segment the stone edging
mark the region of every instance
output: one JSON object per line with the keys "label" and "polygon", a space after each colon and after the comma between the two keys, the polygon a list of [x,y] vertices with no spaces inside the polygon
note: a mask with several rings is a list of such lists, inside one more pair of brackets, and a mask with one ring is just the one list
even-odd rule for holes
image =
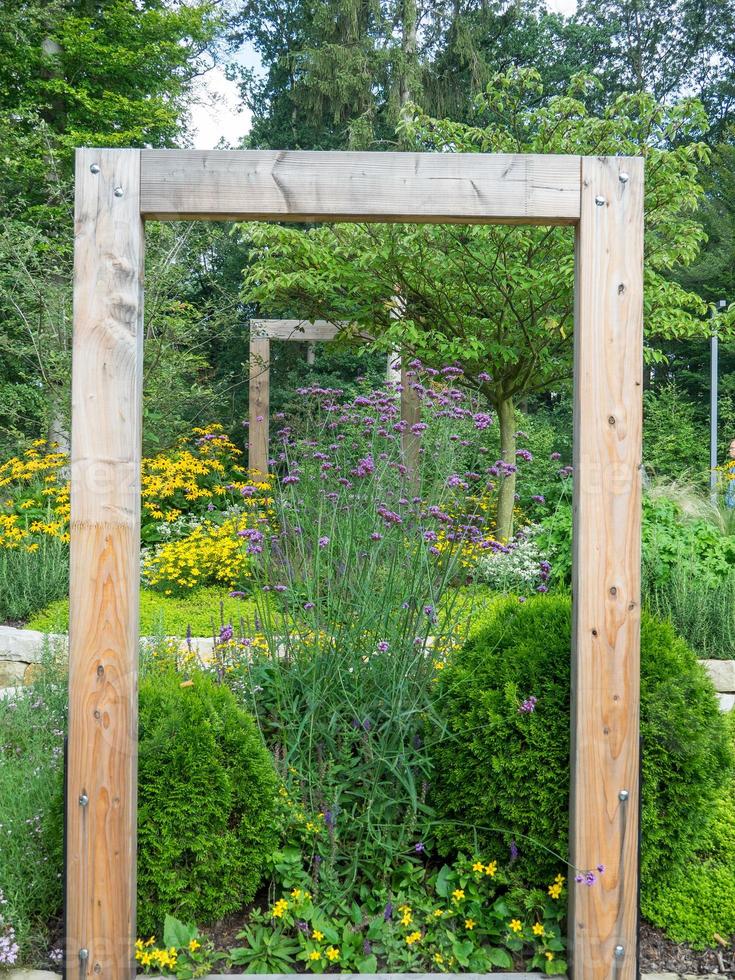
{"label": "stone edging", "polygon": [[[3,980],[62,980],[61,974],[49,971],[18,968],[2,973]],[[404,980],[405,976],[414,980],[436,980],[442,974],[340,974],[346,980]],[[670,973],[645,973],[641,975],[642,980],[722,980],[723,974],[698,975]],[[496,975],[509,980],[525,980],[543,975],[536,973],[500,973]],[[272,975],[262,974],[259,980],[303,980],[303,975],[291,974]],[[210,975],[203,980],[241,980],[242,975]],[[467,980],[486,980],[487,975],[471,974],[448,975]],[[567,980],[564,976],[558,980]]]}
{"label": "stone edging", "polygon": [[[0,625],[0,688],[14,688],[30,681],[34,667],[41,659],[44,642],[67,642],[66,634],[46,634],[42,632]],[[722,712],[735,710],[735,660],[720,660],[708,659],[700,661],[713,682]],[[214,642],[212,637],[194,637],[191,641],[192,647],[204,661],[212,658]]]}

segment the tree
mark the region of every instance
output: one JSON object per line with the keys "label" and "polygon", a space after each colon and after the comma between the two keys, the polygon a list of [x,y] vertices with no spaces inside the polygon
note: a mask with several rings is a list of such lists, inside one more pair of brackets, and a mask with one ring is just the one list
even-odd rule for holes
{"label": "tree", "polygon": [[[245,292],[271,314],[346,320],[370,332],[387,349],[400,346],[434,367],[455,363],[463,369],[466,381],[485,395],[498,414],[503,462],[512,467],[516,457],[515,406],[519,399],[564,383],[570,378],[573,325],[573,239],[570,229],[497,226],[415,226],[339,225],[300,230],[293,227],[249,226],[241,233],[255,244],[255,258],[245,273]],[[576,79],[567,93],[544,102],[542,85],[536,71],[514,71],[494,78],[478,107],[498,122],[482,127],[429,118],[414,107],[404,131],[416,149],[440,151],[542,153],[643,154],[646,160],[645,322],[649,337],[697,335],[710,327],[701,320],[706,304],[667,276],[672,269],[695,259],[704,232],[694,216],[702,194],[697,178],[699,164],[707,160],[708,148],[690,139],[707,125],[701,106],[689,100],[666,110],[647,94],[623,95],[599,115],[586,109],[589,80]],[[500,486],[497,521],[498,533],[506,539],[511,535],[516,473],[510,471]],[[390,300],[397,290],[401,297],[400,308]]]}
{"label": "tree", "polygon": [[[0,429],[9,442],[45,428],[53,438],[63,436],[68,412],[71,311],[71,271],[73,240],[73,150],[75,146],[167,146],[181,136],[191,98],[191,82],[206,65],[208,52],[223,26],[215,4],[209,0],[192,3],[164,0],[24,0],[18,3],[0,0],[0,207],[4,216],[0,234]],[[186,392],[196,391],[203,353],[190,354],[199,341],[187,341],[181,307],[163,302],[147,309],[147,329],[153,338],[148,356],[155,369],[149,379],[161,378],[163,389],[172,394],[171,378],[162,379],[166,369],[187,379]],[[164,257],[182,252],[173,240],[187,241],[190,235],[172,231],[151,235],[150,265],[172,280]],[[170,356],[161,357],[155,346],[166,337]]]}

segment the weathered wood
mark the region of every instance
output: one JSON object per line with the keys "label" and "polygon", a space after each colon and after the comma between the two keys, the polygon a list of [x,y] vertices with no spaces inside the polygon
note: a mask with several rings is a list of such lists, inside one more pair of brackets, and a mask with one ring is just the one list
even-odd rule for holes
{"label": "weathered wood", "polygon": [[574,980],[634,980],[637,967],[637,865],[639,790],[639,685],[642,357],[643,165],[639,158],[583,158],[581,218],[577,239],[576,321],[575,325],[574,504],[572,719],[570,846],[572,865],[580,872],[605,866],[595,886],[570,884],[570,941]]}
{"label": "weathered wood", "polygon": [[251,319],[250,324],[251,336],[273,340],[281,340],[312,343],[332,341],[336,338],[340,330],[349,324],[342,324],[338,326],[328,321],[310,321],[294,319]]}
{"label": "weathered wood", "polygon": [[577,222],[580,212],[580,156],[501,154],[389,153],[375,152],[146,150],[142,152],[141,205],[145,219],[172,219],[327,221],[380,221],[434,223],[502,223],[567,224]]}
{"label": "weathered wood", "polygon": [[71,473],[71,533],[66,915],[66,976],[99,980],[121,980],[135,975],[134,954],[136,883],[137,696],[140,505],[144,238],[139,199],[140,150],[79,150],[76,157],[76,178]]}
{"label": "weathered wood", "polygon": [[401,419],[405,426],[401,434],[401,452],[402,462],[406,469],[408,482],[417,490],[420,483],[420,454],[421,436],[413,428],[421,419],[421,405],[419,397],[410,385],[415,379],[410,376],[404,358],[401,362],[400,382],[401,386]]}
{"label": "weathered wood", "polygon": [[248,464],[250,468],[262,473],[268,473],[269,443],[270,382],[270,339],[260,338],[251,333],[250,343],[249,380],[249,423],[248,446]]}

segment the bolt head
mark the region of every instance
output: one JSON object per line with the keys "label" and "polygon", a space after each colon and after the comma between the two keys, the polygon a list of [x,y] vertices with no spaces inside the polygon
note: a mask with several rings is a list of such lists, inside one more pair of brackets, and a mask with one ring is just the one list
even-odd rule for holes
{"label": "bolt head", "polygon": [[89,799],[87,795],[87,794],[82,793],[79,797],[79,805],[84,807],[88,805]]}
{"label": "bolt head", "polygon": [[604,197],[600,195],[599,195],[595,197],[595,204],[599,207],[605,205],[606,201]]}
{"label": "bolt head", "polygon": [[620,801],[625,802],[629,799],[629,792],[626,788],[619,791],[618,797]]}
{"label": "bolt head", "polygon": [[87,960],[89,956],[89,951],[85,948],[81,948],[78,955],[80,960]]}
{"label": "bolt head", "polygon": [[119,186],[114,189],[114,196],[120,198],[124,195],[124,191],[122,187]]}
{"label": "bolt head", "polygon": [[624,184],[628,182],[630,178],[629,179],[629,175],[625,172],[620,172],[619,177],[619,181]]}
{"label": "bolt head", "polygon": [[614,956],[617,958],[621,958],[624,956],[625,950],[623,945],[617,944],[614,949]]}
{"label": "bolt head", "polygon": [[100,168],[98,164],[94,163],[90,166],[90,172],[93,174],[97,174],[100,172]]}

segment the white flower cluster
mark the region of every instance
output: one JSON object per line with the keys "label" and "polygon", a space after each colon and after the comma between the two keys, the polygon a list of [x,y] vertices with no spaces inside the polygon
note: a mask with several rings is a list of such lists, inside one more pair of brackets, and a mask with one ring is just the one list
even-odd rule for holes
{"label": "white flower cluster", "polygon": [[486,584],[496,591],[505,592],[522,592],[537,587],[543,579],[541,566],[545,559],[537,543],[534,539],[541,528],[532,525],[524,530],[510,545],[508,552],[487,553],[479,561],[475,572],[477,580]]}

